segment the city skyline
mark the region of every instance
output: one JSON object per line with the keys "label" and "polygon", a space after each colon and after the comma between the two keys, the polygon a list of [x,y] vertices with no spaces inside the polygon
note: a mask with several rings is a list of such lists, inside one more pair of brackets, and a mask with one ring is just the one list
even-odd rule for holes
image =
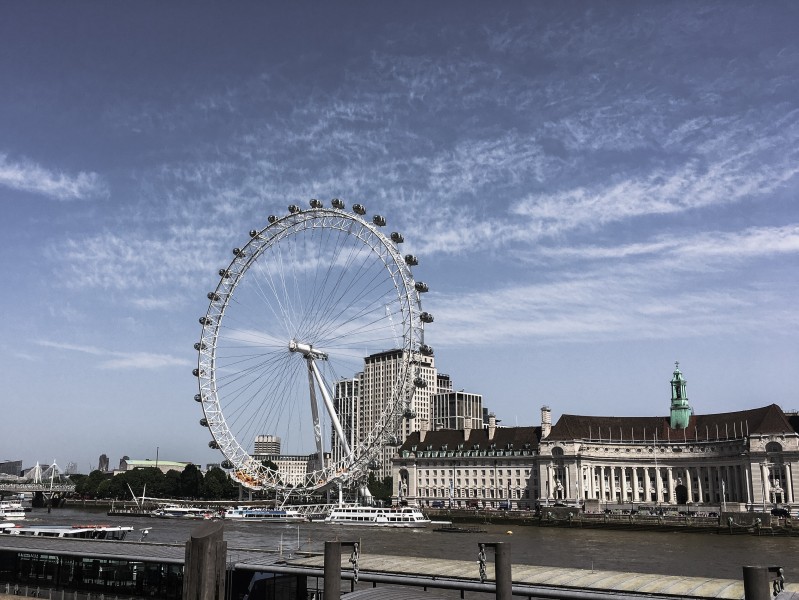
{"label": "city skyline", "polygon": [[430,286],[423,305],[436,317],[424,337],[455,388],[479,394],[504,425],[536,425],[544,403],[554,414],[668,415],[673,364],[679,360],[694,413],[709,414],[777,403],[786,411],[797,408],[799,237],[799,84],[797,80],[799,7],[789,2],[561,3],[530,3],[496,6],[472,2],[292,6],[268,2],[228,6],[144,3],[117,6],[75,1],[66,5],[7,4],[0,7],[0,152],[1,256],[6,272],[0,342],[4,391],[0,460],[96,466],[101,453],[114,465],[123,455],[220,463],[200,422],[194,350],[217,274],[253,229],[313,198],[363,204],[406,238],[404,248],[420,259],[413,275]]}

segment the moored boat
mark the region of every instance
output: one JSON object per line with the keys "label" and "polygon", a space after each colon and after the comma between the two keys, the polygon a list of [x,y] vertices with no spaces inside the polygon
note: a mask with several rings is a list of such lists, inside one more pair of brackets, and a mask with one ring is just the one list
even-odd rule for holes
{"label": "moored boat", "polygon": [[426,527],[431,521],[417,508],[408,506],[387,508],[364,506],[344,506],[333,508],[325,519],[326,523],[335,524],[365,526],[396,527]]}
{"label": "moored boat", "polygon": [[218,515],[212,510],[207,508],[188,506],[184,506],[171,504],[162,506],[152,512],[152,516],[162,518],[191,519],[210,519]]}
{"label": "moored boat", "polygon": [[22,504],[18,502],[0,501],[0,521],[18,521],[26,519],[26,511]]}
{"label": "moored boat", "polygon": [[46,537],[111,540],[121,541],[125,539],[128,533],[134,530],[132,526],[95,525],[53,526],[22,526],[11,523],[0,524],[0,533],[10,535]]}
{"label": "moored boat", "polygon": [[291,509],[276,509],[260,507],[252,507],[245,506],[241,507],[231,507],[224,512],[223,518],[227,520],[253,522],[266,522],[287,523],[304,522],[308,520],[306,516],[297,510]]}
{"label": "moored boat", "polygon": [[476,526],[461,526],[448,523],[450,524],[442,524],[434,528],[433,531],[437,532],[452,533],[484,533],[488,530]]}

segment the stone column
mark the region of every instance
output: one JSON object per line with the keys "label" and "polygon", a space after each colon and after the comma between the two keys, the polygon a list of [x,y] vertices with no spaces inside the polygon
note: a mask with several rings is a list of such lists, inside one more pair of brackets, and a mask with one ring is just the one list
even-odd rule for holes
{"label": "stone column", "polygon": [[761,469],[762,491],[763,496],[762,501],[767,503],[770,502],[770,484],[768,476],[769,472],[768,470],[768,466],[765,462],[761,464]]}
{"label": "stone column", "polygon": [[675,504],[675,496],[674,489],[675,485],[674,483],[673,468],[668,466],[667,471],[667,500],[669,504]]}
{"label": "stone column", "polygon": [[606,489],[607,488],[605,480],[605,466],[600,466],[599,469],[600,498],[601,502],[605,502],[607,498]]}
{"label": "stone column", "polygon": [[637,473],[638,473],[638,467],[631,467],[632,489],[633,497],[633,502],[639,502],[639,489]]}
{"label": "stone column", "polygon": [[645,488],[644,501],[648,503],[651,502],[651,489],[652,485],[650,477],[650,467],[644,467],[644,484]]}
{"label": "stone column", "polygon": [[685,484],[687,491],[687,502],[693,502],[693,497],[692,474],[692,468],[688,466],[685,470],[685,480],[686,478]]}
{"label": "stone column", "polygon": [[791,467],[789,463],[784,464],[785,474],[785,481],[786,503],[793,503],[793,489],[791,475]]}
{"label": "stone column", "polygon": [[663,493],[662,495],[663,488],[662,471],[662,467],[657,467],[655,470],[655,478],[656,498],[658,503],[663,502]]}
{"label": "stone column", "polygon": [[628,489],[626,481],[627,467],[622,465],[620,468],[620,480],[621,498],[623,502],[627,502],[627,493]]}
{"label": "stone column", "polygon": [[716,469],[714,466],[707,467],[708,477],[708,486],[709,502],[712,503],[716,502],[715,494],[716,492],[716,483],[715,479]]}
{"label": "stone column", "polygon": [[698,503],[705,503],[704,497],[703,474],[703,467],[700,466],[696,468],[697,476],[697,485]]}
{"label": "stone column", "polygon": [[752,480],[750,467],[748,464],[744,466],[744,470],[743,474],[745,487],[746,487],[746,503],[750,505],[753,501],[751,483],[752,485]]}

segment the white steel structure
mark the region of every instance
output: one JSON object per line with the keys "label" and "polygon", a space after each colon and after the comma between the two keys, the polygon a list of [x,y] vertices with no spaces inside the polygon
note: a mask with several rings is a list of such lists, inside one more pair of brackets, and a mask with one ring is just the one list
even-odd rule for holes
{"label": "white steel structure", "polygon": [[[410,357],[433,353],[424,343],[423,325],[434,319],[421,309],[421,294],[429,289],[425,283],[415,282],[410,268],[418,263],[414,256],[400,254],[401,234],[383,235],[384,217],[377,215],[367,222],[363,206],[354,204],[350,213],[337,198],[329,209],[315,199],[306,210],[292,204],[286,216],[269,216],[267,227],[251,231],[247,243],[233,250],[234,260],[219,272],[220,282],[208,296],[211,304],[201,319],[201,340],[195,345],[199,361],[194,373],[200,385],[195,400],[201,404],[205,417],[199,422],[209,429],[213,439],[208,445],[221,450],[236,479],[251,489],[286,489],[287,477],[252,457],[248,450],[263,430],[281,438],[284,453],[320,457],[309,470],[301,487],[310,492],[338,482],[362,481],[366,469],[386,442],[387,427],[407,412],[416,388],[426,385]],[[390,399],[369,429],[350,442],[332,402],[332,384],[362,369],[363,356],[397,347],[405,358],[390,383]],[[323,445],[333,431],[344,446],[330,461]]]}

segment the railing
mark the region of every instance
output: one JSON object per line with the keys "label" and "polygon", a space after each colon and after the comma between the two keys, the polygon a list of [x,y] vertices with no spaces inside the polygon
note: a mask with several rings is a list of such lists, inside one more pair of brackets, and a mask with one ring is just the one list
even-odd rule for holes
{"label": "railing", "polygon": [[95,593],[73,591],[69,591],[37,586],[20,585],[7,583],[4,585],[0,585],[0,592],[9,595],[31,598],[38,598],[50,600],[151,600],[151,598],[140,596],[123,595],[123,596]]}
{"label": "railing", "polygon": [[75,492],[75,484],[65,484],[53,483],[53,484],[49,483],[10,483],[0,484],[0,491],[20,492],[31,491],[43,491],[66,492]]}

